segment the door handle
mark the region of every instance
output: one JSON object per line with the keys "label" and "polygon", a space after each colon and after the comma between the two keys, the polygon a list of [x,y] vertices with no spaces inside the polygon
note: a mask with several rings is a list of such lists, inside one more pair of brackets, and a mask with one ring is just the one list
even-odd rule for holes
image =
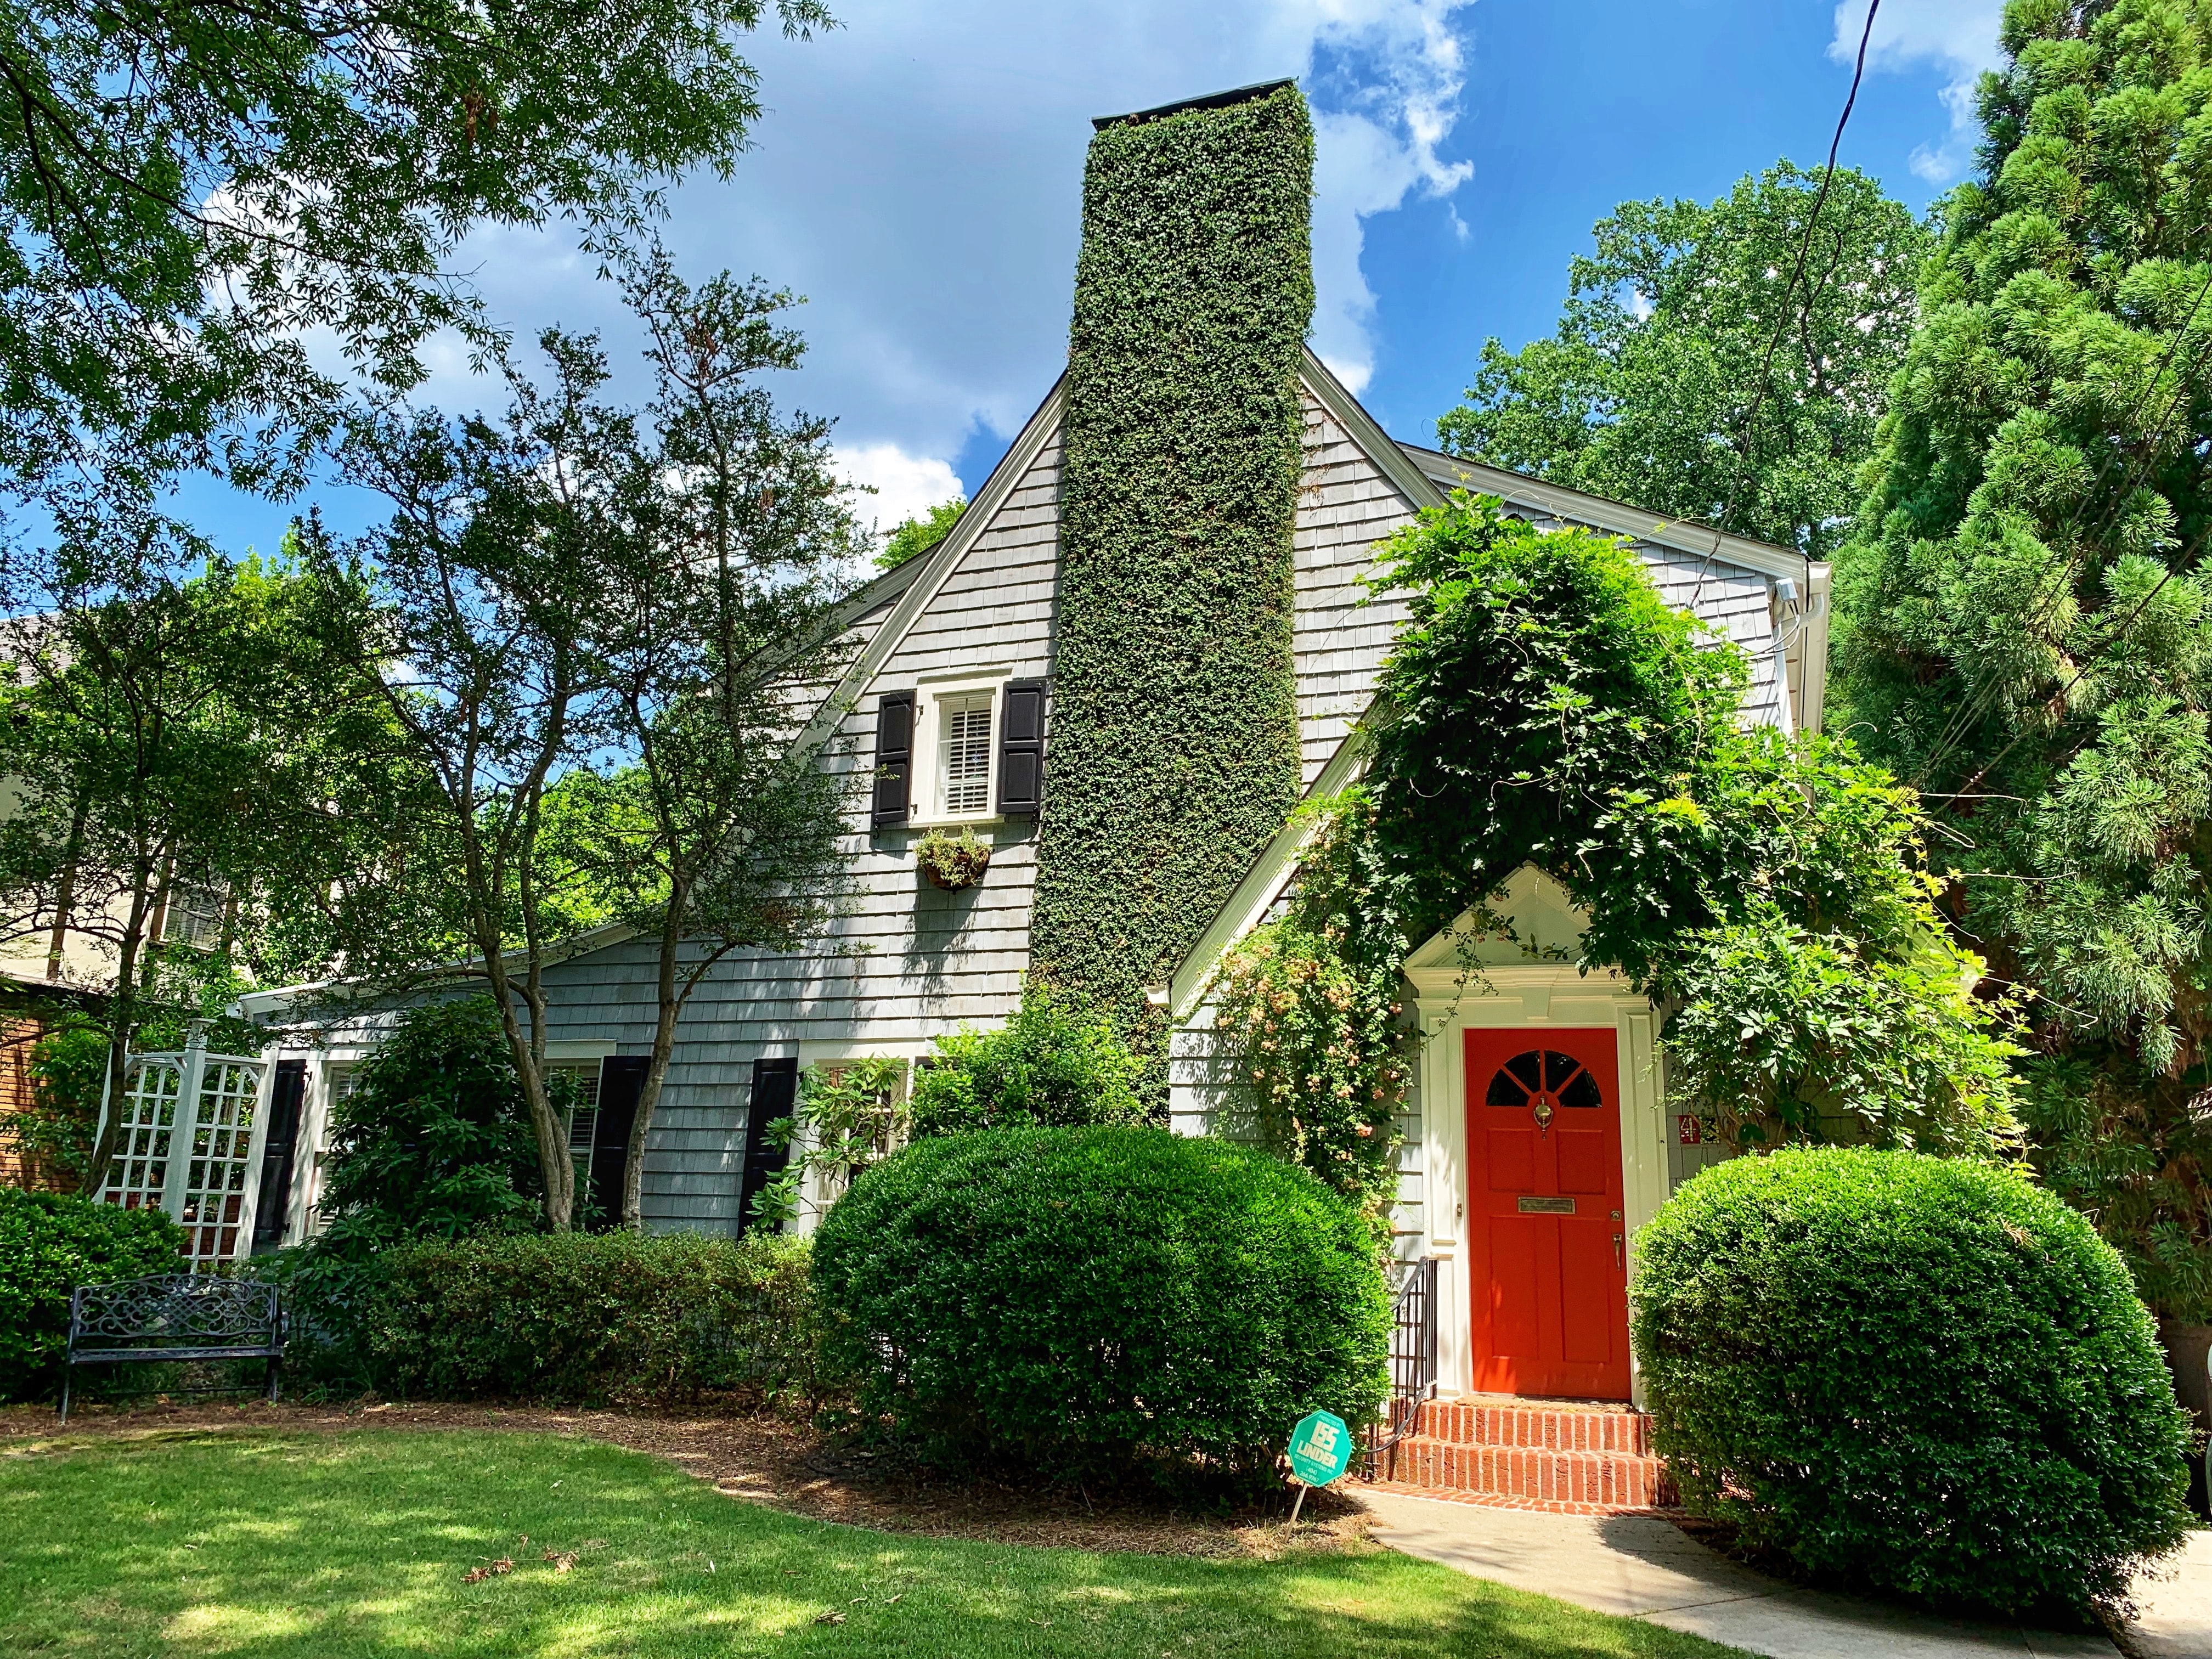
{"label": "door handle", "polygon": [[1616,1269],[1625,1269],[1624,1234],[1617,1232],[1613,1235],[1613,1242],[1616,1261]]}

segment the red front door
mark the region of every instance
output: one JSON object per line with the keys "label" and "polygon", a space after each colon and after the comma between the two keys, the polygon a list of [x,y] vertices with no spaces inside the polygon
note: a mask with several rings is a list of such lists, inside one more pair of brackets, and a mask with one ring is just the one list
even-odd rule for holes
{"label": "red front door", "polygon": [[1473,1308],[1474,1387],[1478,1392],[1626,1400],[1630,1393],[1621,1134],[1614,1032],[1606,1030],[1467,1030],[1469,1265]]}

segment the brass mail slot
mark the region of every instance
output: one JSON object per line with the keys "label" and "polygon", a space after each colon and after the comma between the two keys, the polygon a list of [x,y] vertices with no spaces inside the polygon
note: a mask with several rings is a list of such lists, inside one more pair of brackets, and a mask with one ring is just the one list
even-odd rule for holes
{"label": "brass mail slot", "polygon": [[1576,1214],[1575,1198],[1564,1196],[1523,1195],[1517,1198],[1518,1212],[1523,1213]]}

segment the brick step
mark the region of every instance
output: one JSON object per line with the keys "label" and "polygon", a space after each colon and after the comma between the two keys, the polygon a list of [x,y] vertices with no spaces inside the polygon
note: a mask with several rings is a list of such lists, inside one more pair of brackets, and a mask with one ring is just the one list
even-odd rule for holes
{"label": "brick step", "polygon": [[1574,1403],[1455,1401],[1424,1402],[1413,1429],[1413,1435],[1433,1441],[1460,1445],[1613,1454],[1646,1459],[1651,1455],[1650,1419],[1647,1414],[1623,1407]]}
{"label": "brick step", "polygon": [[1623,1452],[1499,1445],[1444,1440],[1417,1433],[1382,1453],[1376,1472],[1378,1484],[1438,1496],[1543,1505],[1569,1505],[1583,1513],[1662,1507],[1676,1502],[1673,1483],[1658,1457]]}

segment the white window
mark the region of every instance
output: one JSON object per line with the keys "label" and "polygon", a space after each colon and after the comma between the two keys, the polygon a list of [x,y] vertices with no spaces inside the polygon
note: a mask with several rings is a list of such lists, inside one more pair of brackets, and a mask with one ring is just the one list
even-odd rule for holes
{"label": "white window", "polygon": [[221,941],[227,909],[227,896],[218,890],[179,884],[172,890],[162,920],[161,936],[162,943],[178,944],[212,951]]}
{"label": "white window", "polygon": [[925,682],[917,690],[908,823],[923,827],[993,820],[997,813],[998,728],[1004,673],[968,674],[938,684]]}
{"label": "white window", "polygon": [[990,811],[994,696],[988,692],[945,698],[939,704],[938,799],[945,817],[979,816]]}

